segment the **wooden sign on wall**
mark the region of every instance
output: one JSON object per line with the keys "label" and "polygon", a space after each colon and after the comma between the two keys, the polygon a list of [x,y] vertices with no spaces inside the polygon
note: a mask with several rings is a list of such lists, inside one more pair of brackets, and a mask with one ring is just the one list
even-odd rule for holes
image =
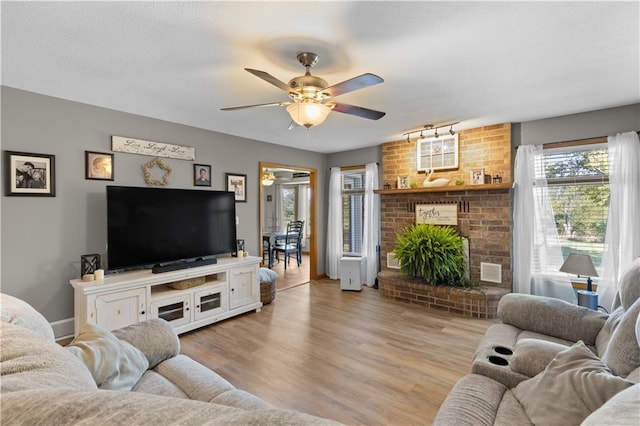
{"label": "wooden sign on wall", "polygon": [[416,218],[416,224],[454,225],[457,225],[457,212],[458,208],[457,204],[418,204],[415,206]]}
{"label": "wooden sign on wall", "polygon": [[158,157],[172,158],[184,160],[195,160],[195,148],[164,143],[136,139],[117,136],[112,136],[112,151],[148,155]]}

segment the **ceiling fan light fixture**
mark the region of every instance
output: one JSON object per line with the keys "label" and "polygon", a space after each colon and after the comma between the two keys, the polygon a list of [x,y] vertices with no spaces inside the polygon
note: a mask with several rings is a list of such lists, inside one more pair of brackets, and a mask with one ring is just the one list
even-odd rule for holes
{"label": "ceiling fan light fixture", "polygon": [[267,170],[265,170],[262,175],[261,180],[262,185],[265,186],[270,186],[275,182],[276,178],[273,172],[271,172]]}
{"label": "ceiling fan light fixture", "polygon": [[327,105],[321,103],[311,102],[301,102],[297,103],[293,103],[286,108],[292,120],[298,124],[307,128],[321,124],[325,121],[331,110]]}

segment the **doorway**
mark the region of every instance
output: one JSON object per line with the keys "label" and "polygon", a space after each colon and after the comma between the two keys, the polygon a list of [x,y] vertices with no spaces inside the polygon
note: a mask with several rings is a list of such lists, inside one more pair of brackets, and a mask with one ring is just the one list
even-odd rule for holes
{"label": "doorway", "polygon": [[[299,268],[294,258],[288,265],[285,272],[283,260],[273,262],[272,269],[279,273],[276,290],[281,290],[305,283],[312,279],[317,279],[316,227],[317,219],[317,170],[304,167],[273,163],[259,162],[259,169],[259,229],[261,234],[258,238],[262,245],[263,258],[268,260],[268,255],[265,251],[267,246],[266,240],[268,236],[286,230],[287,223],[294,220],[304,220],[305,224],[304,228],[302,248],[302,262]],[[268,266],[266,261],[263,266]]]}

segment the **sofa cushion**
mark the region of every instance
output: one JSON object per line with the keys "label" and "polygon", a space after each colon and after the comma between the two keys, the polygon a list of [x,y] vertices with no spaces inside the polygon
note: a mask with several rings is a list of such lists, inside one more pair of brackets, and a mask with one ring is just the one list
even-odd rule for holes
{"label": "sofa cushion", "polygon": [[640,312],[640,299],[638,299],[623,315],[613,333],[603,354],[601,354],[602,360],[611,370],[614,374],[625,377],[640,365],[640,347],[636,335],[636,326],[640,327],[638,320]]}
{"label": "sofa cushion", "polygon": [[148,361],[150,369],[155,368],[158,364],[167,359],[176,356],[180,351],[180,342],[178,336],[173,327],[168,321],[159,318],[155,318],[135,323],[118,329],[113,331],[114,336],[120,340],[125,341],[142,351],[145,355]]}
{"label": "sofa cushion", "polygon": [[618,288],[618,292],[616,295],[616,299],[614,302],[614,306],[622,306],[624,310],[628,310],[636,300],[640,299],[640,256],[633,261],[620,280]]}
{"label": "sofa cushion", "polygon": [[591,413],[600,407],[608,400],[619,392],[634,384],[620,377],[614,376],[604,363],[599,359],[580,341],[568,349],[558,354],[551,362],[543,372],[533,378],[520,383],[513,391],[515,395],[523,406],[530,420],[537,425],[547,425],[557,423],[558,419],[562,419],[563,424],[579,424]]}
{"label": "sofa cushion", "polygon": [[[596,339],[608,316],[603,313],[557,299],[526,294],[509,293],[500,300],[498,307],[498,318],[503,322],[514,326],[520,329],[542,334],[572,342],[582,340],[588,345],[595,345]],[[524,337],[534,337],[532,336],[520,336]]]}
{"label": "sofa cushion", "polygon": [[51,326],[42,314],[37,311],[30,305],[24,301],[9,295],[0,293],[1,320],[4,322],[15,324],[31,330],[39,334],[49,341],[55,341],[54,333]]}
{"label": "sofa cushion", "polygon": [[65,348],[84,363],[91,373],[98,387],[102,389],[131,390],[147,369],[149,364],[144,354],[138,349],[127,342],[118,340],[110,331],[93,324],[85,324],[76,338]]}
{"label": "sofa cushion", "polygon": [[[208,402],[217,402],[219,397],[228,405],[243,408],[249,408],[253,409],[264,408],[268,406],[263,400],[251,394],[245,392],[239,393],[237,389],[225,379],[213,371],[189,357],[181,354],[159,364],[154,370],[176,386],[190,399]],[[145,392],[153,391],[149,388],[145,388]]]}
{"label": "sofa cushion", "polygon": [[145,425],[150,426],[173,425],[337,425],[338,423],[292,410],[270,408],[247,410],[211,403],[130,392],[107,390],[85,391],[63,390],[32,390],[34,391],[15,392],[2,395],[2,423],[10,425],[114,425]]}
{"label": "sofa cushion", "polygon": [[2,394],[25,390],[50,388],[57,389],[66,388],[95,390],[97,387],[88,369],[76,358],[59,345],[37,333],[21,326],[10,323],[0,322],[1,349],[0,354],[0,387]]}
{"label": "sofa cushion", "polygon": [[[502,384],[485,376],[474,374],[469,374],[460,379],[449,393],[440,408],[432,426],[467,425],[472,426],[488,425],[494,425],[497,413],[504,394],[508,389]],[[511,424],[518,424],[517,421]]]}
{"label": "sofa cushion", "polygon": [[510,364],[511,370],[529,377],[533,377],[542,372],[557,355],[557,354],[569,348],[565,345],[538,339],[525,338],[519,341],[516,345]]}
{"label": "sofa cushion", "polygon": [[640,384],[637,384],[617,394],[601,407],[589,415],[582,424],[582,426],[595,426],[614,425],[618,426],[629,425],[638,426],[640,415],[639,411],[640,403]]}

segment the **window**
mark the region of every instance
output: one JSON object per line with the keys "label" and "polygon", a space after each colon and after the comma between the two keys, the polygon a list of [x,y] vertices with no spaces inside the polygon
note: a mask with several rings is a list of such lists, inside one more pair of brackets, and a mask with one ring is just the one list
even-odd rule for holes
{"label": "window", "polygon": [[458,134],[448,135],[437,138],[425,138],[417,140],[417,171],[452,169],[458,168]]}
{"label": "window", "polygon": [[600,274],[608,214],[609,196],[608,173],[608,158],[606,144],[596,145],[583,145],[545,149],[543,157],[536,166],[539,173],[543,173],[547,180],[549,196],[553,210],[562,253],[565,260],[569,252],[590,254],[597,270]]}
{"label": "window", "polygon": [[342,212],[343,254],[356,255],[361,255],[363,251],[362,245],[363,241],[364,207],[365,185],[365,169],[360,169],[356,170],[342,171]]}
{"label": "window", "polygon": [[292,186],[285,186],[283,185],[281,190],[282,192],[282,208],[283,226],[286,227],[286,224],[296,220],[296,188]]}

